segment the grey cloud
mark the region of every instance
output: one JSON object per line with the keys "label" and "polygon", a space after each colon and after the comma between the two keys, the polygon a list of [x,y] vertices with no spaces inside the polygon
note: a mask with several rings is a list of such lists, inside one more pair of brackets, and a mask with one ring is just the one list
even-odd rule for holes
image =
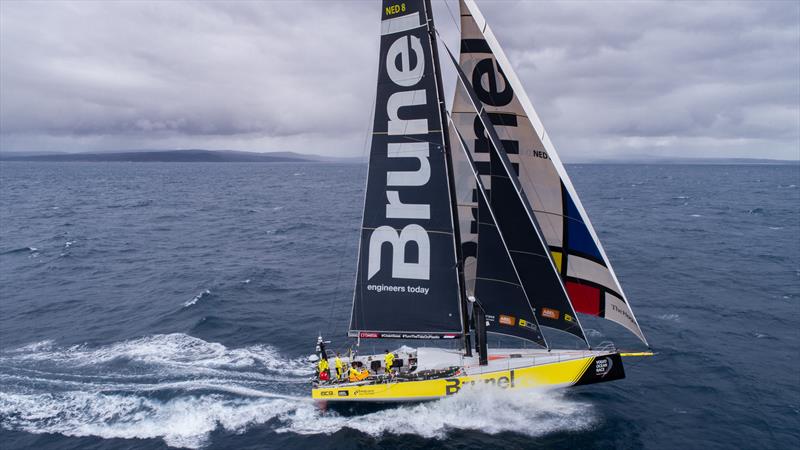
{"label": "grey cloud", "polygon": [[[86,150],[132,148],[230,148],[261,151],[287,150],[352,156],[363,154],[371,113],[377,65],[379,14],[377,2],[124,2],[6,2],[0,2],[0,150]],[[519,74],[563,158],[568,161],[592,157],[612,157],[636,154],[800,158],[800,5],[794,2],[478,2]],[[457,2],[434,2],[438,25],[451,48],[455,47]],[[452,89],[452,73],[444,81]]]}

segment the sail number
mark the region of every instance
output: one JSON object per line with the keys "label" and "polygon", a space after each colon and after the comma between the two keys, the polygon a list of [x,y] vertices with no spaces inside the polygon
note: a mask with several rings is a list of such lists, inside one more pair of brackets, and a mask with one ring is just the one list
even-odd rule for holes
{"label": "sail number", "polygon": [[393,15],[401,12],[405,12],[406,10],[406,6],[405,2],[400,4],[396,4],[385,8],[385,12],[387,16]]}

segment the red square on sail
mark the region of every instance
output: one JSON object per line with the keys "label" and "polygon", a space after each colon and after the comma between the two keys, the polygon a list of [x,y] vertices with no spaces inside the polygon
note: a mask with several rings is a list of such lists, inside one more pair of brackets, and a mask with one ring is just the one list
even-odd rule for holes
{"label": "red square on sail", "polygon": [[592,286],[567,281],[565,286],[568,294],[576,311],[579,312],[596,316],[600,315],[600,289]]}

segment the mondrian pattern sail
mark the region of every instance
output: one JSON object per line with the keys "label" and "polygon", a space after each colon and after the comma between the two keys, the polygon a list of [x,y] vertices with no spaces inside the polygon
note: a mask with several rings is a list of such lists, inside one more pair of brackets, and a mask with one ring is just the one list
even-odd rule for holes
{"label": "mondrian pattern sail", "polygon": [[[468,78],[497,132],[518,176],[575,311],[608,319],[625,327],[646,343],[645,339],[605,252],[568,176],[545,130],[513,69],[473,0],[460,0],[461,36],[459,65]],[[457,89],[452,109],[452,120],[469,143],[477,166],[484,166],[483,172],[490,173],[491,160],[485,135],[475,111],[463,89]],[[476,271],[475,260],[469,258],[470,250],[478,248],[478,228],[475,219],[479,206],[476,197],[459,194],[459,214],[468,288],[473,284]],[[534,305],[539,323],[552,328],[563,329],[568,311]]]}

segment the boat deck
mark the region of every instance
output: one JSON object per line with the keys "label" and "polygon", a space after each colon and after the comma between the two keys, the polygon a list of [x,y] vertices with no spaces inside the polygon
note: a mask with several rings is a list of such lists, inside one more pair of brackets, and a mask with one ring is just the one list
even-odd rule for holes
{"label": "boat deck", "polygon": [[[409,376],[430,372],[435,379],[437,372],[441,372],[440,377],[446,377],[445,372],[456,368],[461,376],[472,376],[501,371],[549,364],[607,355],[615,352],[615,350],[558,350],[509,348],[489,349],[488,365],[480,366],[477,354],[471,357],[464,356],[461,350],[437,348],[433,347],[412,348],[404,346],[393,351],[396,356],[395,361],[400,362],[399,374]],[[373,355],[360,355],[354,358],[354,362],[359,362],[370,371],[370,378],[360,382],[336,381],[321,383],[321,385],[359,386],[389,382],[383,367],[384,353]],[[402,376],[390,380],[399,382],[405,381]],[[347,358],[341,358],[347,366],[350,362]]]}

